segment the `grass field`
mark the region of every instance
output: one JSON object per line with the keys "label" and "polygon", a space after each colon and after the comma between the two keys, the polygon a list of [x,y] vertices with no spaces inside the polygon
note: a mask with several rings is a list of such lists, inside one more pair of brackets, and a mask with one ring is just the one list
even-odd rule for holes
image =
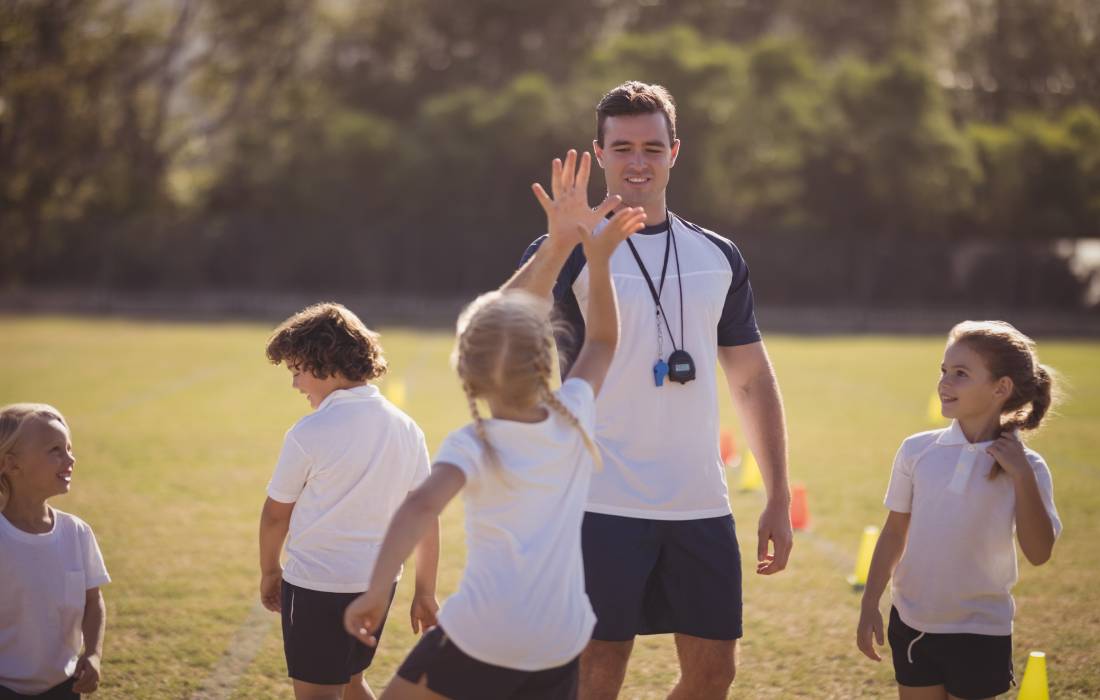
{"label": "grass field", "polygon": [[[56,404],[71,422],[78,461],[72,493],[53,503],[88,520],[95,530],[114,581],[104,589],[109,611],[101,699],[190,698],[199,691],[242,699],[290,697],[276,617],[255,611],[258,576],[256,530],[266,482],[286,429],[310,407],[291,389],[287,372],[267,365],[262,354],[268,326],[253,324],[191,324],[0,317],[0,403],[33,400]],[[845,583],[863,526],[884,520],[881,502],[895,448],[905,435],[931,427],[925,414],[942,350],[942,338],[769,336],[768,343],[784,391],[789,425],[792,477],[808,488],[814,529],[798,534],[789,570],[767,580],[748,573],[745,583],[746,631],[734,698],[888,698],[895,693],[889,664],[875,665],[857,653],[853,641],[859,599]],[[1053,468],[1057,503],[1066,529],[1050,564],[1035,569],[1022,560],[1014,652],[1019,678],[1028,650],[1046,650],[1053,698],[1100,698],[1100,474],[1094,466],[1100,451],[1100,343],[1042,341],[1041,353],[1072,385],[1060,416],[1031,441]],[[382,329],[393,376],[405,383],[406,409],[424,428],[431,448],[467,419],[462,394],[448,366],[449,333]],[[676,664],[670,637],[649,637],[637,643],[622,698],[662,698],[676,677]],[[411,575],[402,582],[382,647],[367,677],[378,691],[414,642],[406,621]],[[454,591],[464,561],[460,505],[454,503],[446,513],[439,597]],[[744,553],[753,556],[759,494],[732,494]],[[255,655],[241,645],[250,633],[258,642]],[[735,423],[727,398],[721,406],[728,426]]]}

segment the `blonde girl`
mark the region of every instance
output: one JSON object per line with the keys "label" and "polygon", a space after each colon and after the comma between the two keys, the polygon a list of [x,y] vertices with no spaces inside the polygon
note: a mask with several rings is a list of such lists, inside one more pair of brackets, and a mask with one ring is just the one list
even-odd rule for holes
{"label": "blonde girl", "polygon": [[886,584],[892,578],[892,606],[888,635],[901,700],[945,700],[949,698],[991,698],[1008,690],[1013,681],[1011,637],[1015,604],[1010,592],[1017,578],[1016,540],[1028,561],[1037,566],[1048,561],[1062,526],[1054,505],[1050,470],[1040,455],[1022,444],[1018,433],[1039,428],[1053,402],[1053,371],[1038,362],[1033,341],[1008,323],[998,321],[966,321],[951,329],[942,363],[938,390],[943,416],[953,419],[950,428],[916,434],[904,440],[896,456],[885,504],[890,511],[874,553],[857,628],[857,647],[870,658],[880,660],[873,643],[883,644],[883,622],[878,605]]}
{"label": "blonde girl", "polygon": [[75,463],[69,426],[58,410],[45,404],[24,403],[0,407],[0,561],[4,570],[0,578],[0,700],[27,697],[69,700],[98,689],[106,613],[100,586],[110,581],[93,531],[83,520],[49,506],[47,500],[70,491]]}
{"label": "blonde girl", "polygon": [[[457,592],[445,602],[438,616],[439,625],[416,644],[382,698],[574,698],[578,679],[578,656],[589,640],[595,618],[585,592],[580,539],[582,518],[591,474],[600,461],[592,437],[595,426],[595,399],[618,342],[618,317],[608,258],[617,245],[644,224],[641,209],[623,208],[595,235],[588,227],[619,203],[611,197],[595,210],[588,209],[584,187],[587,171],[573,172],[574,153],[566,170],[555,160],[553,201],[535,186],[549,218],[550,236],[574,237],[582,243],[592,277],[586,340],[561,388],[553,391],[553,335],[548,302],[508,288],[481,296],[460,315],[454,361],[474,422],[448,436],[438,452],[430,478],[407,498],[390,524],[367,592],[348,606],[344,620],[349,631],[370,645],[388,600],[388,582],[445,505],[464,488],[468,561]],[[477,400],[488,403],[490,418],[480,416]]]}

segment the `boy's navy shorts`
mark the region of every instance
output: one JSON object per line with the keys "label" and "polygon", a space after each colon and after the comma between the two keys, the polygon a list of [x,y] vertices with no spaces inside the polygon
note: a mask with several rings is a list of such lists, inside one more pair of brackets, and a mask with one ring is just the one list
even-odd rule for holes
{"label": "boy's navy shorts", "polygon": [[446,634],[442,628],[437,626],[424,635],[397,671],[397,675],[410,683],[418,684],[426,677],[426,684],[429,690],[453,700],[570,700],[577,698],[579,678],[579,657],[561,666],[537,671],[526,671],[494,665],[477,660],[464,653]]}
{"label": "boy's navy shorts", "polygon": [[79,700],[80,695],[72,690],[73,686],[75,682],[75,678],[71,678],[41,693],[32,695],[20,694],[4,686],[0,685],[0,700],[19,700],[27,698],[32,698],[42,700]]}
{"label": "boy's navy shorts", "polygon": [[582,528],[582,543],[587,593],[597,618],[593,639],[604,641],[628,641],[638,635],[678,633],[714,640],[732,640],[742,637],[742,591],[740,554],[732,515],[692,520],[653,520],[592,513],[585,513]]}
{"label": "boy's navy shorts", "polygon": [[[345,631],[343,620],[346,607],[360,593],[338,593],[317,591],[292,585],[284,580],[282,584],[282,626],[285,655],[290,678],[310,683],[325,685],[346,684],[370,665],[376,649],[365,645]],[[375,635],[380,641],[385,622],[385,617]],[[396,590],[396,582],[390,592],[391,604]]]}
{"label": "boy's navy shorts", "polygon": [[888,639],[891,647],[896,679],[899,685],[912,687],[943,686],[950,695],[963,699],[991,698],[1006,692],[1014,683],[1011,635],[998,636],[964,633],[922,633],[904,623],[896,609],[892,607],[888,629]]}

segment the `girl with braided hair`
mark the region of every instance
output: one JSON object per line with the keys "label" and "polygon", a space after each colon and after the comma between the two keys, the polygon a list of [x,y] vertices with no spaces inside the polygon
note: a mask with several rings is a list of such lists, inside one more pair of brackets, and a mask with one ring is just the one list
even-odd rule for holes
{"label": "girl with braided hair", "polygon": [[885,502],[890,511],[873,555],[857,630],[857,647],[872,660],[880,660],[873,643],[883,644],[883,622],[878,602],[891,576],[893,605],[887,632],[901,700],[947,700],[951,698],[991,698],[1008,690],[1013,681],[1011,633],[1015,606],[1010,591],[1018,576],[1014,538],[1032,565],[1046,563],[1062,528],[1053,500],[1051,473],[1042,457],[1021,443],[1018,432],[1037,429],[1052,406],[1053,371],[1039,363],[1033,341],[1008,323],[997,321],[965,321],[950,330],[938,387],[942,415],[954,420],[949,428],[907,437],[897,454]]}
{"label": "girl with braided hair", "polygon": [[[535,193],[548,215],[550,235],[580,240],[591,274],[586,339],[560,389],[552,390],[554,336],[548,301],[509,288],[484,294],[469,305],[459,318],[453,362],[470,406],[472,423],[448,435],[437,454],[430,477],[406,499],[390,523],[367,591],[345,609],[347,631],[371,646],[387,606],[390,583],[401,564],[449,501],[463,489],[467,539],[467,564],[457,591],[438,613],[439,624],[415,646],[387,688],[382,698],[572,698],[577,693],[579,656],[589,639],[596,620],[586,594],[581,547],[581,526],[591,475],[602,463],[592,436],[595,429],[595,400],[617,347],[619,319],[608,259],[616,246],[644,225],[644,210],[624,207],[605,223],[604,216],[620,202],[612,197],[595,209],[588,209],[585,187],[590,160],[584,157],[575,173],[576,154],[553,163],[553,199],[535,184]],[[482,417],[477,401],[486,402],[490,417]]]}

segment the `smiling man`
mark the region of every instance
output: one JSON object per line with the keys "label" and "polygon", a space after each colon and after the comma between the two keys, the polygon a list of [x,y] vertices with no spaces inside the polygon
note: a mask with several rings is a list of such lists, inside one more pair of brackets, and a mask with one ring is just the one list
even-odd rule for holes
{"label": "smiling man", "polygon": [[[717,365],[721,365],[733,400],[742,417],[747,439],[761,466],[768,497],[758,528],[757,574],[773,574],[785,568],[792,544],[784,415],[777,383],[756,323],[747,265],[733,243],[668,211],[665,190],[680,150],[674,102],[664,87],[631,81],[610,90],[597,105],[596,157],[605,174],[609,196],[619,196],[622,206],[644,207],[648,225],[616,250],[610,262],[621,316],[621,342],[597,402],[597,439],[606,467],[593,477],[582,534],[587,591],[599,622],[581,661],[581,698],[616,698],[624,678],[635,635],[674,633],[681,675],[669,698],[725,698],[735,676],[737,641],[742,635],[741,562],[718,442],[719,424]],[[571,330],[558,340],[565,362],[583,337],[588,281],[583,251],[566,232],[552,232],[531,244],[520,270],[507,285],[552,297]],[[586,153],[579,162],[586,183],[589,161]],[[571,152],[564,167],[571,174],[577,159]]]}

